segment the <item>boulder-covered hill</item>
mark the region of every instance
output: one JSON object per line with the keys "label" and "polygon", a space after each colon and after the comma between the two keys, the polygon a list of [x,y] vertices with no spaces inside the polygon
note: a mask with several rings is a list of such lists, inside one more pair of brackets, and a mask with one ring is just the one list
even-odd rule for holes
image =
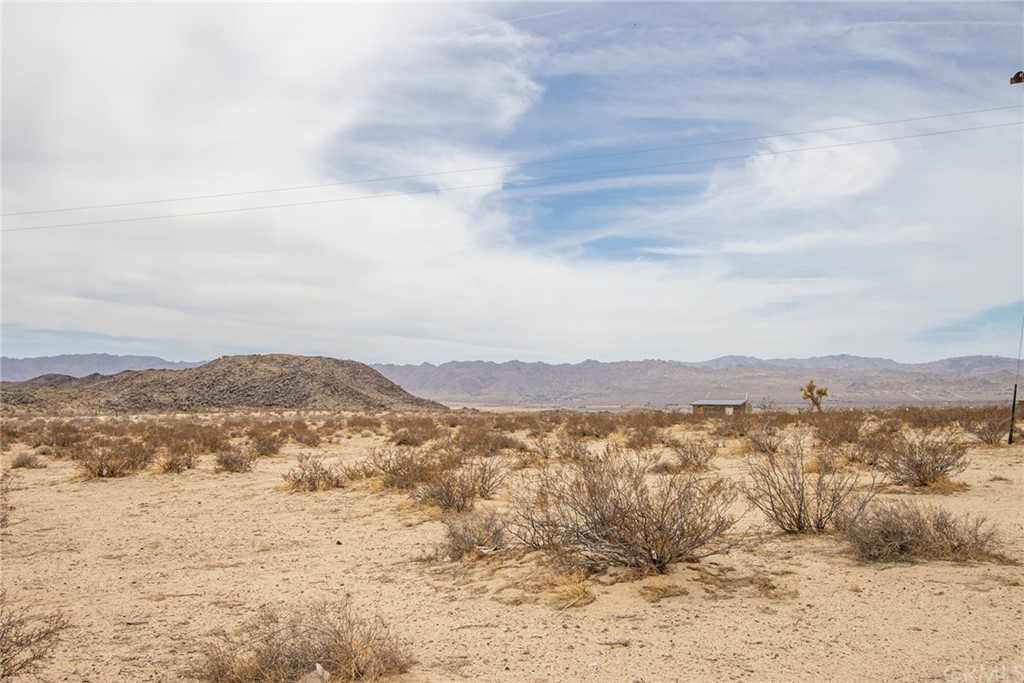
{"label": "boulder-covered hill", "polygon": [[155,370],[127,371],[112,375],[95,374],[80,378],[63,375],[46,375],[22,382],[3,382],[1,401],[4,412],[126,412],[173,411],[199,408],[228,409],[379,410],[448,410],[443,404],[414,396],[366,365],[355,361],[281,354],[226,356],[198,367],[179,370]]}

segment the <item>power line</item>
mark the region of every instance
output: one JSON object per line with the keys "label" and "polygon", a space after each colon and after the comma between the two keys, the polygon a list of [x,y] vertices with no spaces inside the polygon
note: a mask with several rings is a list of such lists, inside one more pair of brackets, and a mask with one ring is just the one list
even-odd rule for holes
{"label": "power line", "polygon": [[717,157],[660,164],[544,177],[521,180],[510,180],[442,188],[430,188],[351,197],[246,207],[106,220],[89,221],[2,229],[3,233],[118,224],[144,221],[201,216],[338,203],[432,193],[514,185],[525,186],[546,182],[648,170],[653,170],[697,164],[750,159],[760,157],[799,153],[909,139],[929,137],[956,133],[1023,125],[1024,121],[1021,121],[899,136],[784,150],[769,151],[743,155]]}
{"label": "power line", "polygon": [[480,167],[394,176],[337,181],[329,183],[277,187],[253,190],[138,201],[101,204],[72,207],[0,213],[0,216],[15,216],[137,206],[184,201],[191,201],[335,187],[347,185],[407,180],[465,173],[487,171],[613,157],[718,145],[760,141],[802,135],[850,130],[869,127],[913,122],[1022,108],[1024,104],[948,113],[893,120],[750,137],[700,142],[587,155],[528,161]]}

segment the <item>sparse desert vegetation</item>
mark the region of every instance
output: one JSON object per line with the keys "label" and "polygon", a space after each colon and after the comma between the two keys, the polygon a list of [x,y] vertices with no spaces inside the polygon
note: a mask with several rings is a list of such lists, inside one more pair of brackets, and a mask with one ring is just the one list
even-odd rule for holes
{"label": "sparse desert vegetation", "polygon": [[[985,409],[768,411],[702,419],[681,412],[341,413],[326,411],[213,412],[136,416],[4,417],[0,510],[4,586],[32,619],[17,623],[39,637],[31,665],[44,680],[162,675],[174,680],[217,681],[309,680],[320,670],[334,680],[364,680],[400,674],[412,681],[519,680],[532,675],[612,682],[631,669],[652,680],[679,675],[672,658],[704,651],[710,656],[688,680],[718,678],[754,655],[768,678],[785,679],[791,669],[773,669],[781,631],[801,632],[807,614],[829,615],[828,636],[841,641],[884,608],[900,625],[858,636],[864,650],[844,652],[844,666],[872,678],[900,679],[904,670],[933,676],[934,660],[923,651],[897,668],[886,660],[856,654],[891,643],[939,613],[944,620],[929,646],[962,658],[976,651],[972,634],[987,632],[986,649],[1006,659],[1019,650],[1011,606],[1024,597],[1024,531],[1019,516],[1021,448],[987,438]],[[830,667],[817,651],[798,646],[797,668]],[[154,646],[153,657],[138,658],[131,644]],[[922,575],[946,588],[923,593]],[[620,624],[595,617],[610,612],[626,616]],[[739,629],[748,643],[728,646]]]}

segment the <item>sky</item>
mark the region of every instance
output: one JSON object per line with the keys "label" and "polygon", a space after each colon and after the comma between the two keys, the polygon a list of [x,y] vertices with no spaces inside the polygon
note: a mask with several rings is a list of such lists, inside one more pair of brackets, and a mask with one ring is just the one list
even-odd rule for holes
{"label": "sky", "polygon": [[452,360],[575,362],[655,359],[697,361],[723,356],[808,357],[843,353],[917,363],[964,354],[1017,357],[1024,313],[1024,87],[1008,81],[1024,64],[1024,3],[889,2],[323,3],[2,3],[2,354],[11,357],[104,352],[197,361],[231,354],[276,352],[332,356],[370,363],[440,363]]}

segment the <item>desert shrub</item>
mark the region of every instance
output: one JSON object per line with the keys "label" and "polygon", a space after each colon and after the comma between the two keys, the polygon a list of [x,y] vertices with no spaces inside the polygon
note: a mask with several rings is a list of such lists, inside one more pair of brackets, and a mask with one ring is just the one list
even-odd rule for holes
{"label": "desert shrub", "polygon": [[346,428],[355,433],[360,433],[364,431],[368,431],[376,433],[381,427],[382,422],[379,416],[364,414],[356,414],[348,417],[345,422]]}
{"label": "desert shrub", "polygon": [[562,425],[563,433],[571,437],[584,438],[606,438],[617,429],[617,422],[615,417],[608,413],[602,412],[598,413],[565,413]]}
{"label": "desert shrub", "polygon": [[223,425],[203,424],[192,426],[189,431],[188,437],[198,451],[202,453],[215,453],[225,449],[229,446],[227,432]]}
{"label": "desert shrub", "polygon": [[39,458],[37,454],[30,452],[22,452],[12,457],[9,467],[13,469],[25,468],[32,469],[42,468],[47,466]]}
{"label": "desert shrub", "polygon": [[248,453],[235,449],[227,449],[216,454],[214,471],[219,472],[223,471],[234,472],[248,472],[253,470],[256,460],[256,454]]}
{"label": "desert shrub", "polygon": [[253,425],[247,432],[247,436],[253,453],[258,456],[269,456],[278,454],[285,443],[286,437],[279,432],[271,422],[263,425]]}
{"label": "desert shrub", "polygon": [[[849,501],[854,500],[852,496],[860,478],[856,473],[842,472],[833,467],[824,466],[819,462],[815,472],[809,472],[802,448],[798,445],[789,451],[748,459],[749,480],[742,488],[747,499],[781,530],[787,533],[818,533],[824,531]],[[859,498],[856,510],[844,510],[849,518],[855,517],[879,490],[873,479],[868,492]]]}
{"label": "desert shrub", "polygon": [[907,484],[913,486],[927,486],[965,470],[970,461],[966,458],[967,444],[953,433],[943,430],[933,430],[919,434],[901,434],[893,439],[890,449],[880,455],[879,462],[896,483]]}
{"label": "desert shrub", "polygon": [[467,456],[494,456],[499,454],[504,450],[525,450],[526,446],[519,440],[496,429],[492,423],[479,420],[473,420],[462,425],[451,439],[451,445],[460,450]]}
{"label": "desert shrub", "polygon": [[1002,407],[994,408],[977,409],[960,421],[963,429],[988,445],[996,445],[1008,438],[1010,427],[1010,417]]}
{"label": "desert shrub", "polygon": [[665,573],[671,564],[724,552],[728,546],[721,538],[736,520],[728,511],[736,493],[724,480],[698,477],[692,474],[675,474],[649,483],[646,477],[648,460],[609,449],[603,454],[557,471],[543,470],[533,485],[512,493],[514,514],[509,531],[529,547],[543,550],[568,567],[599,571],[613,565]]}
{"label": "desert shrub", "polygon": [[440,469],[430,478],[415,488],[412,496],[418,501],[436,505],[445,510],[460,512],[470,509],[477,498],[491,498],[505,477],[504,470],[491,459],[474,461],[465,467],[454,469]]}
{"label": "desert shrub", "polygon": [[325,464],[321,455],[301,455],[298,459],[298,465],[282,475],[289,489],[301,491],[311,491],[326,490],[343,487],[346,480],[346,471],[336,463],[331,465]]}
{"label": "desert shrub", "polygon": [[35,671],[45,658],[49,657],[58,643],[61,633],[68,628],[69,624],[66,618],[59,613],[33,618],[23,610],[10,606],[7,601],[6,589],[0,589],[0,681],[9,681],[17,675],[30,675]]}
{"label": "desert shrub", "polygon": [[324,602],[293,610],[265,608],[242,626],[238,636],[222,635],[218,643],[207,646],[204,661],[191,675],[208,683],[275,683],[304,680],[306,674],[322,670],[321,678],[325,681],[358,681],[375,680],[407,671],[413,661],[404,648],[380,619],[364,619],[355,615],[348,603],[328,603]]}
{"label": "desert shrub", "polygon": [[707,469],[711,461],[717,452],[718,444],[715,440],[705,437],[688,437],[671,443],[670,450],[675,459],[675,464],[679,469],[697,471]]}
{"label": "desert shrub", "polygon": [[179,473],[196,467],[199,461],[198,456],[191,452],[166,452],[157,459],[156,467],[158,471],[162,473]]}
{"label": "desert shrub", "polygon": [[857,462],[870,466],[874,466],[880,461],[884,459],[885,454],[892,452],[894,446],[894,442],[898,436],[898,429],[895,433],[883,426],[865,431],[856,443],[847,444],[843,448],[843,452],[850,461]]}
{"label": "desert shrub", "polygon": [[47,422],[44,429],[32,440],[31,445],[35,447],[42,446],[49,446],[59,449],[69,448],[87,440],[89,435],[87,430],[73,422],[55,420]]}
{"label": "desert shrub", "polygon": [[[544,450],[541,454],[553,455],[570,462],[588,459],[591,457],[591,452],[586,442],[582,437],[566,435],[561,435],[550,446],[550,450]],[[545,448],[549,443],[545,441],[543,447],[539,441],[538,445],[538,449]]]}
{"label": "desert shrub", "polygon": [[154,456],[153,449],[147,444],[133,440],[98,440],[93,444],[78,446],[71,455],[90,478],[113,478],[127,476],[143,469],[150,464]]}
{"label": "desert shrub", "polygon": [[747,429],[745,434],[749,444],[755,451],[763,453],[772,454],[778,452],[782,447],[786,440],[780,429],[773,420],[766,420],[756,427],[751,429]]}
{"label": "desert shrub", "polygon": [[305,420],[297,419],[290,422],[284,431],[286,438],[290,438],[300,444],[309,447],[313,448],[319,445],[322,441],[322,436],[319,432],[314,430]]}
{"label": "desert shrub", "polygon": [[387,488],[411,491],[420,485],[436,479],[440,473],[458,467],[462,462],[448,451],[435,451],[431,452],[420,449],[392,448],[379,448],[372,452],[368,463],[382,475],[382,483]]}
{"label": "desert shrub", "polygon": [[448,516],[442,519],[446,529],[445,541],[438,549],[437,554],[440,559],[454,561],[468,556],[486,555],[505,546],[506,521],[494,512],[485,513],[473,512],[463,515]]}
{"label": "desert shrub", "polygon": [[1004,558],[998,553],[998,531],[984,517],[956,516],[946,509],[904,501],[888,502],[869,505],[859,516],[842,527],[842,535],[848,541],[855,556],[864,561],[912,561],[917,560],[1000,561]]}
{"label": "desert shrub", "polygon": [[736,412],[734,414],[715,419],[713,430],[714,435],[726,438],[737,438],[744,437],[753,426],[753,418],[749,413],[743,412]]}
{"label": "desert shrub", "polygon": [[652,448],[662,440],[658,427],[650,424],[634,428],[629,428],[624,441],[624,445],[628,448],[636,450],[644,450]]}
{"label": "desert shrub", "polygon": [[816,437],[824,447],[838,447],[844,444],[852,444],[857,442],[860,436],[860,430],[865,418],[864,412],[859,410],[830,410],[817,413],[808,416]]}
{"label": "desert shrub", "polygon": [[10,469],[0,470],[0,529],[6,528],[9,521],[10,512],[12,508],[10,501],[11,480],[16,476]]}
{"label": "desert shrub", "polygon": [[395,445],[417,447],[441,436],[443,432],[442,428],[434,418],[425,416],[399,416],[389,418],[388,426],[391,431],[390,441]]}

